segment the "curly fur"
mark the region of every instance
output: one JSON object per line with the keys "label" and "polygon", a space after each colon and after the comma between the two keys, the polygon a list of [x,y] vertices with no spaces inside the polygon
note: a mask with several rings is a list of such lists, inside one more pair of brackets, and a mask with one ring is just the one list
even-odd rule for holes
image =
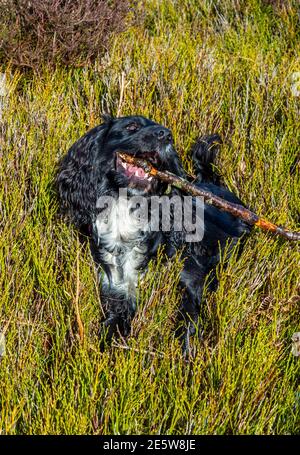
{"label": "curly fur", "polygon": [[[177,316],[185,321],[184,328],[178,332],[183,341],[184,350],[188,350],[189,335],[195,330],[201,306],[204,282],[209,273],[212,273],[211,289],[216,289],[217,281],[214,272],[219,260],[220,253],[230,239],[232,246],[242,237],[249,232],[250,227],[240,220],[211,206],[205,205],[204,221],[204,236],[202,241],[191,244],[186,243],[186,232],[176,230],[152,232],[148,223],[137,228],[131,220],[130,209],[126,219],[113,217],[113,209],[108,217],[104,230],[103,221],[98,215],[101,211],[97,205],[97,201],[100,196],[111,196],[117,203],[119,199],[119,188],[127,188],[129,195],[142,195],[148,198],[152,195],[163,195],[166,188],[165,184],[155,180],[151,182],[145,178],[142,183],[137,183],[117,166],[117,154],[122,151],[133,155],[146,157],[161,169],[170,171],[180,176],[187,177],[174,147],[171,132],[166,128],[142,116],[133,116],[117,118],[106,116],[102,124],[88,132],[73,145],[62,160],[57,180],[59,194],[62,204],[80,231],[89,236],[91,249],[96,264],[99,268],[102,300],[106,315],[107,339],[110,339],[119,332],[124,336],[129,333],[131,320],[135,312],[136,291],[139,273],[144,273],[150,260],[156,253],[159,246],[164,244],[167,253],[170,257],[183,248],[185,260],[180,282],[183,292],[182,305]],[[221,184],[213,168],[220,141],[218,134],[199,139],[192,149],[193,159],[197,177],[196,184],[232,202],[241,203],[239,199]],[[173,190],[169,196],[178,195],[182,198],[182,194],[177,190]],[[114,208],[115,216],[120,209],[117,204]]]}

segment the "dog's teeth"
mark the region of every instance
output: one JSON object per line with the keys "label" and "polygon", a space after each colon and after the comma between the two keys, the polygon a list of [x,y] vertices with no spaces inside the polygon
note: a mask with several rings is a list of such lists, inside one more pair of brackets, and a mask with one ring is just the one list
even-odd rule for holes
{"label": "dog's teeth", "polygon": [[124,162],[122,164],[125,169],[127,169],[127,164],[128,163]]}
{"label": "dog's teeth", "polygon": [[148,180],[150,181],[154,178],[151,176],[147,178],[149,179]]}

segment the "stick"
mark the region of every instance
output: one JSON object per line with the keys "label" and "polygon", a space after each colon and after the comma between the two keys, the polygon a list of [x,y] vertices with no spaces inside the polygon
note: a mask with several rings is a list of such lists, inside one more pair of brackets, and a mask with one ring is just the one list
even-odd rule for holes
{"label": "stick", "polygon": [[255,225],[266,231],[269,231],[290,240],[295,241],[300,241],[300,232],[291,232],[268,221],[261,218],[253,212],[241,205],[229,202],[215,195],[208,191],[199,188],[182,178],[175,175],[167,171],[160,171],[155,168],[148,162],[142,159],[138,158],[122,153],[120,153],[120,157],[126,162],[137,166],[143,169],[146,173],[194,196],[198,196],[202,197],[206,203],[214,206],[230,214],[243,220],[250,225]]}

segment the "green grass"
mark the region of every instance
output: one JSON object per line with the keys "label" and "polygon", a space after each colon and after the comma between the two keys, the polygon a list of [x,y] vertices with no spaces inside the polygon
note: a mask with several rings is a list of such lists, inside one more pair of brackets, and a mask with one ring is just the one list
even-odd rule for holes
{"label": "green grass", "polygon": [[[0,434],[71,434],[76,433],[115,434],[292,434],[300,432],[299,360],[291,355],[291,335],[299,329],[300,275],[300,246],[254,229],[239,260],[234,255],[225,269],[222,263],[218,271],[220,282],[218,291],[207,296],[203,320],[204,340],[193,340],[194,359],[186,363],[173,336],[173,312],[181,300],[176,288],[181,264],[179,258],[162,266],[162,253],[142,284],[139,307],[130,338],[101,353],[98,347],[98,332],[101,313],[96,275],[88,248],[79,244],[76,231],[59,216],[53,183],[58,161],[72,143],[88,129],[101,122],[100,113],[108,110],[122,115],[140,113],[170,127],[187,170],[191,170],[189,147],[199,134],[219,132],[225,141],[217,164],[226,183],[255,211],[276,223],[299,230],[300,174],[299,170],[300,98],[292,95],[292,73],[300,70],[300,46],[299,5],[297,1],[287,0],[281,8],[256,0],[245,1],[147,0],[144,22],[115,37],[108,54],[92,68],[45,70],[31,77],[5,68],[9,88],[2,117],[0,143],[1,154],[0,187],[1,210],[0,265],[1,270],[0,329],[5,332],[7,354],[0,359]],[[78,281],[80,285],[79,305],[86,339],[80,343],[74,305]],[[121,73],[124,80],[124,92],[121,98]]]}

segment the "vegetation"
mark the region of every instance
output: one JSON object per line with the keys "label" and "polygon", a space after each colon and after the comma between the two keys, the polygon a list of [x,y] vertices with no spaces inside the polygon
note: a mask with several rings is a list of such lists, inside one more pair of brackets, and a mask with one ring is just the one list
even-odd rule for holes
{"label": "vegetation", "polygon": [[[224,141],[217,166],[226,183],[257,213],[292,230],[299,229],[300,170],[299,166],[300,110],[296,72],[300,71],[299,1],[223,0],[147,0],[141,22],[114,36],[104,56],[81,68],[58,66],[24,73],[3,64],[1,71],[6,73],[7,95],[1,97],[0,174],[1,225],[0,244],[0,330],[2,334],[0,352],[0,433],[5,434],[141,434],[294,434],[300,431],[299,360],[291,355],[291,335],[299,330],[300,274],[300,245],[254,230],[240,259],[233,255],[227,267],[220,265],[218,292],[207,295],[202,322],[203,339],[193,339],[193,359],[185,362],[173,333],[174,313],[181,295],[176,290],[181,263],[179,258],[162,265],[163,251],[140,286],[140,302],[131,337],[100,353],[98,335],[101,312],[96,274],[88,247],[79,242],[77,232],[60,216],[53,184],[59,159],[77,138],[100,121],[103,110],[122,115],[140,113],[170,127],[187,170],[191,170],[189,147],[200,134],[218,132]],[[77,299],[85,333],[84,342],[80,341],[75,311]]]}
{"label": "vegetation", "polygon": [[103,54],[108,45],[112,34],[124,29],[129,22],[134,18],[134,14],[129,14],[135,1],[125,0],[38,0],[0,0],[0,7],[1,32],[0,41],[1,45],[0,54],[0,60],[10,63],[23,69],[32,68],[37,71],[42,65],[54,66],[59,63],[76,66],[86,66]]}

